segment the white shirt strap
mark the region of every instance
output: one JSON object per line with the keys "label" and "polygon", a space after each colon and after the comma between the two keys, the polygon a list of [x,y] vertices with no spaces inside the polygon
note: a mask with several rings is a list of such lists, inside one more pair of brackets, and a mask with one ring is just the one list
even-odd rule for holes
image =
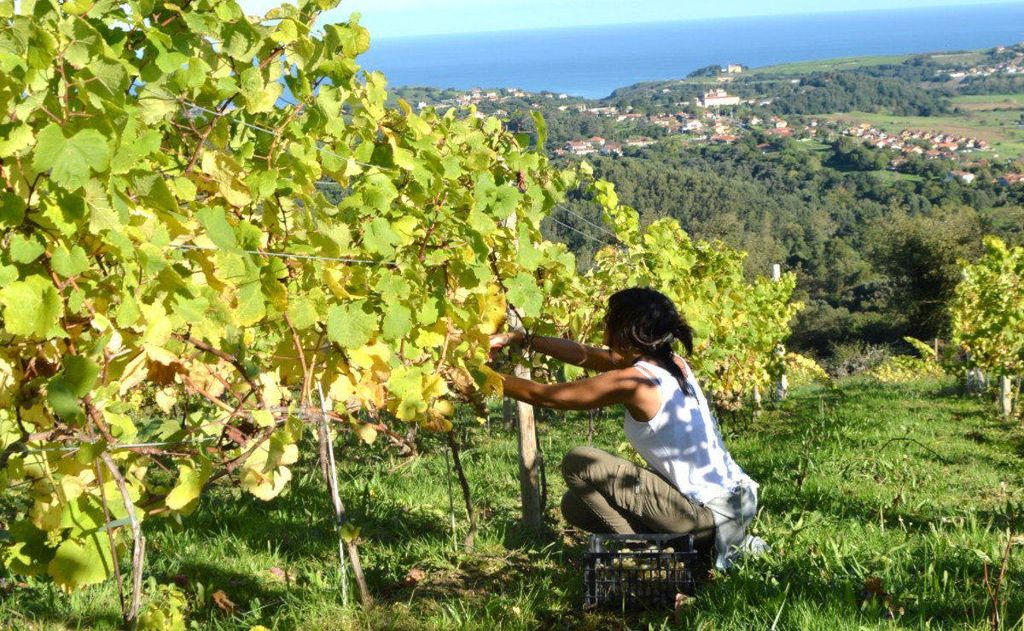
{"label": "white shirt strap", "polygon": [[647,367],[641,362],[636,362],[633,366],[642,372],[646,376],[649,378],[654,385],[659,386],[661,385],[661,381],[651,369]]}

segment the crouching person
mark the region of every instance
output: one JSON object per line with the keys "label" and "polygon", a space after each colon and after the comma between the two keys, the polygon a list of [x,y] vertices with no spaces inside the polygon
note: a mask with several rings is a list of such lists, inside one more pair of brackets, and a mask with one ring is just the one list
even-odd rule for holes
{"label": "crouching person", "polygon": [[518,343],[559,360],[599,372],[598,376],[569,383],[543,384],[503,374],[505,395],[534,405],[559,409],[585,410],[623,404],[626,439],[644,459],[646,468],[593,447],[577,447],[565,455],[561,466],[568,489],[560,506],[568,523],[595,534],[667,533],[693,535],[697,549],[714,550],[716,567],[726,570],[740,553],[763,550],[764,542],[745,533],[757,510],[757,484],[744,473],[727,451],[705,397],[687,362],[673,351],[673,341],[679,341],[688,354],[692,353],[692,331],[669,298],[652,289],[631,287],[610,297],[605,315],[605,348],[592,347],[568,340],[527,335],[522,330],[492,336],[492,349]]}

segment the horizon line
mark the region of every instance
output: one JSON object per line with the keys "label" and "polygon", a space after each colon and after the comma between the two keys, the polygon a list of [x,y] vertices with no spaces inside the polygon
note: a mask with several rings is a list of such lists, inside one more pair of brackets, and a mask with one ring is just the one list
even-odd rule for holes
{"label": "horizon line", "polygon": [[[682,18],[666,20],[644,20],[632,22],[606,22],[574,25],[570,26],[540,26],[491,29],[476,31],[451,31],[447,32],[372,36],[377,42],[459,36],[466,36],[546,31],[554,31],[671,24],[680,23],[717,22],[736,20],[814,16],[906,12],[928,12],[959,9],[969,9],[1015,6],[1024,7],[1024,0],[997,0],[991,2],[968,4],[956,4],[937,6],[899,6],[883,9],[854,9],[750,14],[695,18]],[[349,16],[360,12],[351,12]]]}

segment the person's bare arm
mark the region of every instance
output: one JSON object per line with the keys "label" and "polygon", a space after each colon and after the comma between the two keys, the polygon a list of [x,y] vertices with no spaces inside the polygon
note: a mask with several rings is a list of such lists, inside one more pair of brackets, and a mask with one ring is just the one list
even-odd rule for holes
{"label": "person's bare arm", "polygon": [[650,418],[657,410],[659,403],[657,389],[638,369],[631,367],[603,372],[597,376],[568,383],[544,384],[508,375],[502,375],[505,396],[537,406],[567,410],[588,410],[621,403],[625,404],[637,418]]}
{"label": "person's bare arm", "polygon": [[[626,363],[621,356],[611,350],[587,345],[567,339],[541,336],[531,336],[530,341],[530,347],[533,351],[541,353],[563,362],[599,372],[604,372],[624,367]],[[523,342],[525,337],[521,331],[493,335],[491,339],[491,349],[499,349],[509,344]]]}

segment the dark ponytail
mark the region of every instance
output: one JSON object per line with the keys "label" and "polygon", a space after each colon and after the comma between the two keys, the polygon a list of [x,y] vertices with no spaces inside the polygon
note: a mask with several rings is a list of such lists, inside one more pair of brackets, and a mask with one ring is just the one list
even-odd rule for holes
{"label": "dark ponytail", "polygon": [[605,319],[609,345],[614,349],[633,350],[652,358],[663,368],[675,377],[686,394],[692,395],[693,391],[683,372],[674,360],[673,340],[680,341],[688,355],[693,354],[693,333],[692,329],[667,296],[653,289],[637,287],[618,291],[609,298],[608,309]]}

